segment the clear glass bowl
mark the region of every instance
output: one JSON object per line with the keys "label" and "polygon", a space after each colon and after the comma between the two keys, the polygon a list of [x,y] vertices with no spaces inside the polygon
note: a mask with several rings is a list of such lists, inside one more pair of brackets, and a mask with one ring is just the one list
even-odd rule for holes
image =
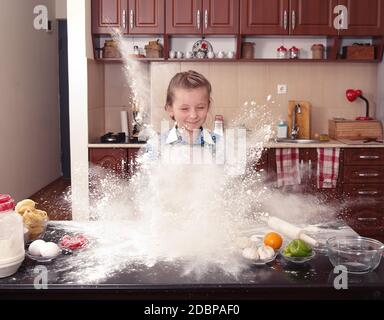
{"label": "clear glass bowl", "polygon": [[313,259],[313,258],[316,254],[314,250],[312,250],[312,252],[309,256],[301,257],[292,257],[284,255],[283,251],[282,253],[281,253],[284,258],[285,259],[290,262],[297,264],[303,264]]}
{"label": "clear glass bowl", "polygon": [[52,257],[49,257],[37,256],[30,254],[27,250],[25,253],[27,257],[31,259],[32,260],[43,263],[46,262],[50,262],[55,259],[60,255],[61,255],[61,252],[59,252],[56,256]]}
{"label": "clear glass bowl", "polygon": [[42,220],[42,221],[30,223],[24,223],[24,226],[27,230],[28,228],[28,240],[25,242],[31,242],[38,239],[42,239],[44,237],[47,227],[49,220]]}
{"label": "clear glass bowl", "polygon": [[338,236],[327,239],[327,250],[329,259],[334,267],[341,265],[345,266],[349,273],[363,274],[364,273],[370,272],[377,268],[380,262],[384,249],[383,243],[374,239],[356,236]]}
{"label": "clear glass bowl", "polygon": [[264,265],[271,262],[275,260],[279,252],[277,251],[275,251],[275,254],[270,258],[262,260],[263,259],[254,260],[246,259],[251,262],[252,265],[256,265],[259,266]]}

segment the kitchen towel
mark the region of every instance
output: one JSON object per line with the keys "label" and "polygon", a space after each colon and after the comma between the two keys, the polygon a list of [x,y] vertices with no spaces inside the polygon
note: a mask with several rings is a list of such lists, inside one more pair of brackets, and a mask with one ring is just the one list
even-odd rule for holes
{"label": "kitchen towel", "polygon": [[301,182],[299,166],[299,152],[298,148],[277,148],[275,153],[276,157],[277,177],[277,181],[278,187],[300,184]]}
{"label": "kitchen towel", "polygon": [[317,162],[317,188],[336,188],[339,168],[339,160],[340,148],[317,148],[318,161]]}

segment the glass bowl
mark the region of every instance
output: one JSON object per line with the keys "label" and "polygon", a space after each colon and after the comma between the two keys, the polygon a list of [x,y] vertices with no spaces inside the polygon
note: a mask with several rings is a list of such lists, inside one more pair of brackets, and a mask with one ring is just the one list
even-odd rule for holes
{"label": "glass bowl", "polygon": [[363,274],[372,271],[378,267],[384,250],[384,244],[374,239],[357,236],[338,236],[327,239],[327,250],[329,259],[334,267],[341,265],[346,266],[348,273]]}
{"label": "glass bowl", "polygon": [[43,238],[47,228],[48,222],[50,220],[41,220],[43,221],[28,223],[24,223],[24,227],[29,230],[28,231],[27,233],[28,237],[26,242],[31,242],[38,239],[42,239]]}
{"label": "glass bowl", "polygon": [[285,259],[290,262],[292,263],[299,264],[303,264],[313,259],[316,254],[314,250],[312,248],[312,251],[310,255],[309,256],[301,257],[293,257],[284,255],[284,254],[282,251],[281,253],[284,258]]}
{"label": "glass bowl", "polygon": [[275,251],[275,254],[271,257],[267,259],[257,259],[257,260],[245,258],[246,257],[242,257],[247,263],[248,264],[252,265],[261,266],[271,262],[275,260],[279,252],[277,251]]}
{"label": "glass bowl", "polygon": [[25,253],[27,257],[31,259],[32,260],[42,263],[46,262],[50,262],[55,259],[62,254],[61,253],[60,251],[56,256],[52,257],[49,257],[37,256],[30,254],[27,250]]}

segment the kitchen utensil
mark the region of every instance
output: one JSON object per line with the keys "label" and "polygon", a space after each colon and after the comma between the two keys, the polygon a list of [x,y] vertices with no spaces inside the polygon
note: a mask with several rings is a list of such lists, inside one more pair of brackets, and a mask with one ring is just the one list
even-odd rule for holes
{"label": "kitchen utensil", "polygon": [[295,114],[294,110],[296,105],[300,105],[300,113],[296,114],[296,125],[299,129],[296,136],[296,139],[310,139],[310,113],[311,105],[309,101],[302,101],[290,100],[288,107],[288,138],[292,130],[293,117]]}
{"label": "kitchen utensil", "polygon": [[305,234],[303,230],[298,227],[291,224],[279,218],[275,217],[264,217],[266,218],[262,218],[262,220],[266,221],[269,227],[278,232],[292,239],[300,239],[312,246],[317,246],[318,242],[317,241],[306,234]]}
{"label": "kitchen utensil", "polygon": [[341,265],[346,267],[348,272],[351,273],[361,274],[370,272],[376,269],[379,265],[384,249],[384,244],[374,239],[357,236],[338,236],[328,239],[326,243],[329,259],[334,267]]}

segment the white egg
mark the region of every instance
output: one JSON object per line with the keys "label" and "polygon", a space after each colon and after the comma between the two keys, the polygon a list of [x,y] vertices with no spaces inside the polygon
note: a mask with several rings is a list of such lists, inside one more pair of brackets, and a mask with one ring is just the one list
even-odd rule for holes
{"label": "white egg", "polygon": [[59,254],[60,250],[60,249],[57,244],[56,244],[52,242],[48,242],[44,244],[40,249],[41,256],[48,258],[56,257]]}
{"label": "white egg", "polygon": [[257,248],[253,247],[247,247],[249,248],[245,248],[242,253],[243,257],[249,259],[253,260],[257,260],[259,259],[259,255],[257,251]]}
{"label": "white egg", "polygon": [[263,260],[268,259],[273,257],[275,253],[273,248],[269,246],[264,245],[260,247],[259,248],[257,251],[261,260]]}
{"label": "white egg", "polygon": [[39,239],[40,240],[36,240],[31,243],[28,249],[28,251],[31,255],[36,256],[41,256],[41,254],[40,249],[47,243],[43,240]]}

